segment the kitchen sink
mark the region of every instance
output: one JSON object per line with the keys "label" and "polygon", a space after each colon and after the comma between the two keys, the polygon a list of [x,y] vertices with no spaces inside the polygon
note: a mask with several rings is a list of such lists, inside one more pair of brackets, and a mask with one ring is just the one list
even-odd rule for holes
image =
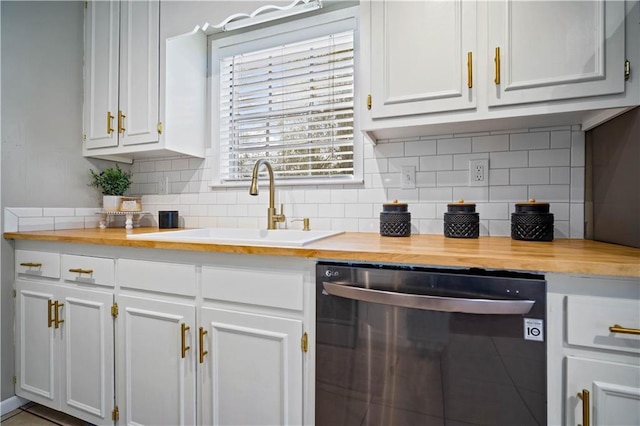
{"label": "kitchen sink", "polygon": [[126,236],[130,239],[178,242],[218,243],[223,244],[246,245],[275,246],[290,246],[301,247],[312,242],[343,233],[342,231],[313,230],[309,231],[295,230],[270,230],[246,228],[203,228],[172,231],[132,234]]}

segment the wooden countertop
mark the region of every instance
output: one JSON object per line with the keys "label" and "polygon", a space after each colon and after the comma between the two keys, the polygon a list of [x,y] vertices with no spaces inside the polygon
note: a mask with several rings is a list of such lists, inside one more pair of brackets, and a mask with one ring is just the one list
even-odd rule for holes
{"label": "wooden countertop", "polygon": [[[127,239],[125,230],[120,228],[100,229],[95,228],[51,231],[9,232],[3,233],[6,239],[91,244],[177,250],[284,256],[345,261],[480,268],[634,277],[640,277],[640,249],[586,240],[559,239],[552,242],[538,242],[516,241],[508,237],[481,237],[477,239],[453,239],[435,235],[416,235],[409,237],[382,237],[376,233],[345,233],[312,243],[302,247],[278,247],[198,243],[165,242],[149,240]],[[136,228],[133,233],[158,232],[158,228]]]}

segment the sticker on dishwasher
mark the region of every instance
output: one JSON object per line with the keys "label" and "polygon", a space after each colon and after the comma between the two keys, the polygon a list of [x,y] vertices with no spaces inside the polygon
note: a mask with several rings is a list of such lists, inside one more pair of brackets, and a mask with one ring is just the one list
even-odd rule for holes
{"label": "sticker on dishwasher", "polygon": [[524,340],[540,341],[540,342],[544,341],[544,320],[540,319],[524,318]]}

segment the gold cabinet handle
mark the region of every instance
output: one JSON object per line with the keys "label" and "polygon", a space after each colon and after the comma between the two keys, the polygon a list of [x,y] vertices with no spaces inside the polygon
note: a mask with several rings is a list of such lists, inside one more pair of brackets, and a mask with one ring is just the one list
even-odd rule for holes
{"label": "gold cabinet handle", "polygon": [[54,307],[54,303],[52,300],[48,300],[48,328],[51,328],[55,321],[54,319],[54,315],[52,309]]}
{"label": "gold cabinet handle", "polygon": [[94,271],[91,269],[72,268],[68,270],[70,271],[68,272],[74,273],[91,275]]}
{"label": "gold cabinet handle", "polygon": [[21,265],[20,266],[32,268],[31,267],[37,268],[42,266],[42,263],[30,262],[24,262],[19,264]]}
{"label": "gold cabinet handle", "polygon": [[473,75],[472,56],[472,52],[468,52],[467,57],[467,64],[468,84],[468,88],[472,88],[473,86]]}
{"label": "gold cabinet handle", "polygon": [[371,110],[372,108],[372,95],[370,94],[368,94],[366,102],[367,110]]}
{"label": "gold cabinet handle", "polygon": [[613,333],[629,334],[636,335],[640,335],[640,329],[628,328],[622,326],[618,324],[609,327],[609,331]]}
{"label": "gold cabinet handle", "polygon": [[112,121],[114,118],[113,114],[112,116],[110,112],[111,111],[107,111],[107,122],[106,120],[107,126],[107,132],[109,136],[114,130],[112,126]]}
{"label": "gold cabinet handle", "polygon": [[63,319],[59,319],[59,309],[63,307],[65,303],[60,303],[56,300],[54,303],[54,313],[55,329],[58,329],[60,324],[65,322],[64,321]]}
{"label": "gold cabinet handle", "polygon": [[494,81],[496,85],[500,85],[500,47],[496,47],[495,50],[495,56],[494,60],[495,64],[495,76]]}
{"label": "gold cabinet handle", "polygon": [[204,338],[205,336],[208,332],[203,327],[199,327],[199,360],[200,364],[204,364],[204,358],[208,353],[208,351],[204,350]]}
{"label": "gold cabinet handle", "polygon": [[186,353],[190,348],[191,347],[186,345],[186,333],[191,328],[185,325],[187,324],[183,323],[181,325],[181,356],[183,359],[186,358]]}
{"label": "gold cabinet handle", "polygon": [[127,129],[124,128],[124,120],[126,117],[126,115],[121,112],[123,111],[119,110],[118,113],[118,133],[125,133],[123,132]]}
{"label": "gold cabinet handle", "polygon": [[590,426],[590,394],[588,390],[584,389],[577,394],[578,398],[582,400],[582,414],[583,420],[582,418],[583,423],[577,426]]}

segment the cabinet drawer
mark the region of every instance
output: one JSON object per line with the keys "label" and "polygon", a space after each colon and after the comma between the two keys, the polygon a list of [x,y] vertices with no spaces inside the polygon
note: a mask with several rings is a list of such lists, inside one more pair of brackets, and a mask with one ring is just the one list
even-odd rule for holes
{"label": "cabinet drawer", "polygon": [[571,345],[576,345],[627,352],[640,353],[640,335],[624,334],[610,331],[609,327],[616,325],[632,329],[640,329],[640,301],[631,299],[610,298],[606,297],[574,296],[567,296],[567,342]]}
{"label": "cabinet drawer", "polygon": [[302,311],[303,306],[304,271],[290,271],[286,270],[276,271],[264,269],[246,269],[242,270],[220,267],[203,266],[202,271],[202,289],[203,297],[208,299],[241,303]]}
{"label": "cabinet drawer", "polygon": [[62,276],[65,281],[69,281],[113,287],[115,280],[115,274],[114,267],[115,263],[113,259],[86,256],[68,255],[62,255]]}
{"label": "cabinet drawer", "polygon": [[118,259],[117,277],[120,287],[165,293],[189,296],[196,296],[196,266],[192,265],[156,262],[126,259]]}
{"label": "cabinet drawer", "polygon": [[60,278],[60,254],[58,253],[23,250],[15,250],[15,267],[16,275],[25,275],[52,278]]}

